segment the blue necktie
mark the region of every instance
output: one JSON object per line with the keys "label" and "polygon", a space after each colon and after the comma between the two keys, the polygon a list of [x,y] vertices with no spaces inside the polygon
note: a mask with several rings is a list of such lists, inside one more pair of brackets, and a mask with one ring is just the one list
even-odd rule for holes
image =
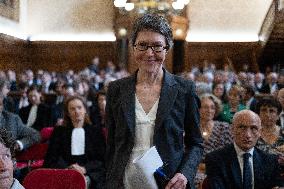
{"label": "blue necktie", "polygon": [[243,154],[243,189],[252,189],[252,172],[251,165],[249,159],[249,158],[251,155],[250,153],[247,153]]}

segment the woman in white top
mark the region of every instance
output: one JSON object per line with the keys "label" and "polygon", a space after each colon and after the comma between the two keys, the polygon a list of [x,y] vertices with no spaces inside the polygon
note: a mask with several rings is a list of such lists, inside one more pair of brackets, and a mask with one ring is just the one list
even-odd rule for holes
{"label": "woman in white top", "polygon": [[105,142],[101,130],[90,123],[86,104],[82,98],[78,96],[73,96],[65,101],[64,116],[64,125],[56,127],[53,132],[45,159],[44,164],[46,168],[61,168],[74,169],[87,176],[86,178],[90,178],[91,182],[91,188],[99,189],[103,187],[105,179],[104,159],[105,147]]}
{"label": "woman in white top", "polygon": [[168,50],[173,46],[172,31],[168,23],[164,17],[158,15],[146,14],[136,20],[133,29],[131,40],[133,48],[133,57],[139,69],[132,76],[112,82],[109,86],[107,95],[106,114],[106,126],[108,129],[107,152],[106,159],[107,167],[106,188],[111,189],[115,188],[118,189],[123,188],[132,189],[147,188],[132,162],[134,158],[146,152],[150,147],[155,146],[165,166],[165,174],[172,180],[166,184],[168,189],[178,188],[182,189],[189,188],[194,188],[194,184],[193,180],[202,155],[202,139],[199,128],[199,115],[198,108],[199,102],[193,82],[171,74],[164,69],[163,66]]}

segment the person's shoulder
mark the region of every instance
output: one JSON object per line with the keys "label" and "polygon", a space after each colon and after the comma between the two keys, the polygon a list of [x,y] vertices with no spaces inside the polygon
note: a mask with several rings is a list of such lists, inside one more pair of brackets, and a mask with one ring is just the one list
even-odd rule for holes
{"label": "person's shoulder", "polygon": [[234,149],[234,148],[233,144],[229,144],[224,147],[218,149],[211,152],[206,155],[208,159],[209,158],[214,158],[214,159],[218,157],[219,158],[223,158],[221,159],[229,157],[228,154],[232,154],[232,152]]}
{"label": "person's shoulder", "polygon": [[256,147],[254,148],[255,152],[253,153],[257,153],[257,154],[263,161],[264,162],[276,162],[277,160],[277,155],[269,153],[266,152]]}
{"label": "person's shoulder", "polygon": [[3,110],[2,113],[2,114],[4,118],[17,119],[19,116],[18,115],[8,111]]}
{"label": "person's shoulder", "polygon": [[183,86],[183,85],[186,86],[190,85],[194,85],[194,82],[191,80],[186,79],[181,76],[177,75],[167,72],[168,75],[169,73],[169,76],[173,78],[175,81],[177,83]]}
{"label": "person's shoulder", "polygon": [[131,75],[130,76],[123,78],[115,80],[109,83],[108,90],[108,92],[111,91],[113,92],[114,91],[120,90],[118,89],[126,86],[130,86],[129,85],[132,81],[133,83],[134,77],[135,76]]}
{"label": "person's shoulder", "polygon": [[167,81],[171,80],[169,81],[174,84],[175,88],[176,86],[179,91],[184,91],[186,93],[190,93],[195,92],[195,85],[193,81],[189,80],[186,79],[180,76],[172,74],[168,72],[166,72],[167,76],[166,77],[171,79],[167,79],[169,80]]}
{"label": "person's shoulder", "polygon": [[119,86],[129,82],[132,80],[134,76],[132,75],[129,76],[124,78],[118,79],[114,81],[110,82],[110,86]]}
{"label": "person's shoulder", "polygon": [[226,129],[230,129],[230,127],[231,127],[229,123],[222,121],[215,120],[214,123],[214,127],[224,130]]}

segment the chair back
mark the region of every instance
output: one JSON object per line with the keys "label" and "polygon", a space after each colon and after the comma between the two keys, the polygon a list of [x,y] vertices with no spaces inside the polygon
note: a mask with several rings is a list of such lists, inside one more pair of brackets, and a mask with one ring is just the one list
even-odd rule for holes
{"label": "chair back", "polygon": [[31,169],[40,168],[42,167],[44,162],[44,158],[48,148],[48,144],[46,143],[41,143],[39,144],[35,144],[26,150],[16,155],[16,158],[17,162],[16,167],[20,169],[25,168],[27,167],[30,172]]}
{"label": "chair back", "polygon": [[48,144],[44,143],[38,143],[40,144],[35,144],[33,145],[25,151],[21,152],[20,153],[16,155],[16,160],[19,161],[23,161],[36,160],[40,160],[44,159],[46,153],[48,148]]}
{"label": "chair back", "polygon": [[55,127],[43,127],[45,128],[41,129],[40,133],[42,141],[43,142],[45,142],[49,140],[53,132],[54,128]]}
{"label": "chair back", "polygon": [[86,183],[85,178],[82,174],[75,170],[67,169],[38,169],[31,171],[25,178],[23,182],[23,186],[27,189],[86,189]]}

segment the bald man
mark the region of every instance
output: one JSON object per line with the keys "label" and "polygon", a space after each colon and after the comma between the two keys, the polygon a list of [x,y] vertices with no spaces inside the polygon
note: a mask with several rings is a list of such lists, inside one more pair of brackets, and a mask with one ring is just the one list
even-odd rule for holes
{"label": "bald man", "polygon": [[258,115],[249,110],[243,110],[234,114],[232,125],[232,134],[234,139],[234,143],[214,152],[208,154],[205,159],[207,176],[210,189],[268,189],[277,188],[284,186],[284,182],[280,175],[280,168],[276,158],[276,156],[267,154],[255,147],[257,141],[261,134],[261,121]]}

